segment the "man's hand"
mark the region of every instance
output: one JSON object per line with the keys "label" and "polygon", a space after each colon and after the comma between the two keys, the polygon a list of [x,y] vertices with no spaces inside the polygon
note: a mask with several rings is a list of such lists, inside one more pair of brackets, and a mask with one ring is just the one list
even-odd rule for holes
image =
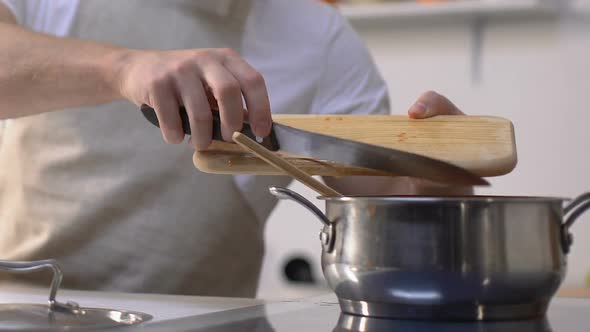
{"label": "man's hand", "polygon": [[[428,91],[420,96],[408,112],[409,118],[419,119],[423,119],[439,115],[464,115],[464,113],[449,100],[445,97],[433,91]],[[412,178],[414,179],[407,179],[411,182],[412,194],[445,195],[453,194],[458,195],[468,195],[473,193],[473,187],[453,187],[448,185],[432,182],[427,180]]]}
{"label": "man's hand", "polygon": [[241,130],[245,115],[243,109],[242,94],[248,109],[248,116],[254,132],[257,136],[267,136],[271,129],[271,119],[270,104],[264,78],[232,49],[201,49],[199,50],[164,51],[129,51],[122,55],[119,80],[121,95],[138,105],[147,104],[156,110],[164,138],[169,143],[181,143],[184,136],[179,115],[179,105],[184,105],[187,111],[193,133],[192,142],[197,149],[204,149],[210,144],[212,135],[212,117],[210,103],[216,103],[219,107],[224,140],[231,141],[232,132]]}
{"label": "man's hand", "polygon": [[[226,140],[231,140],[231,134],[241,129],[246,115],[251,123],[255,134],[259,136],[268,136],[271,128],[271,119],[269,98],[263,77],[235,52],[229,49],[201,49],[170,51],[130,50],[112,45],[69,38],[61,38],[34,32],[17,26],[15,16],[0,2],[0,39],[2,48],[0,54],[0,119],[14,118],[73,107],[90,106],[125,98],[139,106],[147,104],[156,110],[164,139],[170,143],[181,143],[184,137],[179,114],[179,105],[185,106],[192,130],[192,144],[197,149],[205,149],[211,142],[212,121],[211,104],[219,107],[222,125],[222,134]],[[249,111],[245,116],[243,99]]]}
{"label": "man's hand", "polygon": [[424,93],[423,93],[411,107],[408,111],[409,117],[415,119],[422,119],[432,117],[438,115],[464,115],[464,113],[460,110],[449,100],[445,97],[433,91],[429,91]]}
{"label": "man's hand", "polygon": [[[325,177],[326,183],[338,191],[344,194],[357,195],[449,195],[468,195],[473,193],[472,187],[455,187],[426,180],[407,177],[350,177],[338,179]],[[433,91],[428,91],[420,96],[408,111],[408,117],[416,119],[422,119],[432,117],[438,115],[464,115],[453,103],[443,96]]]}

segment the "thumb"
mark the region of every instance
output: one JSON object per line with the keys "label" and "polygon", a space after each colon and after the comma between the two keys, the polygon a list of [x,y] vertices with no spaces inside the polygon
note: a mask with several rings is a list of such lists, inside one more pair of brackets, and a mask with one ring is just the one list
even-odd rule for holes
{"label": "thumb", "polygon": [[464,113],[445,97],[433,91],[428,91],[421,95],[408,111],[409,118],[420,119],[432,117],[438,115],[463,115]]}

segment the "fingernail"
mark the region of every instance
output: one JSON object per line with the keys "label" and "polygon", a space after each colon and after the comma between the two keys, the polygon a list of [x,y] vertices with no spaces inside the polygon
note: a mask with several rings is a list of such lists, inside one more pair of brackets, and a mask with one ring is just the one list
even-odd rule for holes
{"label": "fingernail", "polygon": [[256,125],[257,129],[257,134],[262,136],[262,135],[266,136],[268,134],[269,130],[270,127],[268,122],[266,121],[261,121]]}
{"label": "fingernail", "polygon": [[270,123],[266,120],[259,120],[254,123],[253,124],[252,129],[256,135],[262,136],[266,136],[270,131]]}
{"label": "fingernail", "polygon": [[164,139],[167,144],[179,144],[183,142],[184,138],[185,137],[180,135],[180,134],[173,132],[166,135],[164,135]]}
{"label": "fingernail", "polygon": [[416,102],[413,106],[411,111],[414,115],[418,116],[422,116],[426,115],[427,111],[427,105],[422,102]]}
{"label": "fingernail", "polygon": [[211,143],[211,140],[206,140],[208,139],[203,140],[199,140],[196,136],[192,139],[192,146],[198,151],[203,151],[207,149]]}

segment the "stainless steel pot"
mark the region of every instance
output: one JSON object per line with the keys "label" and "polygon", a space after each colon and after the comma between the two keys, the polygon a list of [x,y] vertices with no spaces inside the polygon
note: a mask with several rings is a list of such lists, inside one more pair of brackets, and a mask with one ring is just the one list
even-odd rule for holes
{"label": "stainless steel pot", "polygon": [[546,197],[510,197],[488,196],[443,197],[398,196],[392,197],[356,197],[322,198],[326,204],[326,215],[299,194],[285,188],[271,187],[270,192],[279,198],[294,200],[313,212],[324,224],[320,237],[323,249],[322,267],[325,278],[338,297],[343,312],[362,316],[404,319],[469,320],[522,319],[543,317],[551,299],[563,280],[566,269],[566,256],[572,243],[572,237],[569,230],[576,219],[590,207],[590,193],[582,195],[563,208],[566,199]]}

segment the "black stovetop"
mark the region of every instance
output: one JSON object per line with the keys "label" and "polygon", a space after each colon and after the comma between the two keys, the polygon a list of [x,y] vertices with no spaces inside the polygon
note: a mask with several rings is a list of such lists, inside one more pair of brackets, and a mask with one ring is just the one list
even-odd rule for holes
{"label": "black stovetop", "polygon": [[590,332],[590,299],[577,299],[557,298],[553,300],[546,318],[541,320],[525,321],[477,322],[435,322],[374,319],[351,316],[341,314],[340,309],[334,296],[326,296],[306,300],[281,302],[190,317],[157,323],[137,328],[143,332],[160,331],[204,331],[220,332],[241,331],[264,332],[317,332],[366,331],[371,332],[392,331],[415,332],[431,331],[442,332],[502,331],[511,332],[535,332],[540,331],[549,332]]}

